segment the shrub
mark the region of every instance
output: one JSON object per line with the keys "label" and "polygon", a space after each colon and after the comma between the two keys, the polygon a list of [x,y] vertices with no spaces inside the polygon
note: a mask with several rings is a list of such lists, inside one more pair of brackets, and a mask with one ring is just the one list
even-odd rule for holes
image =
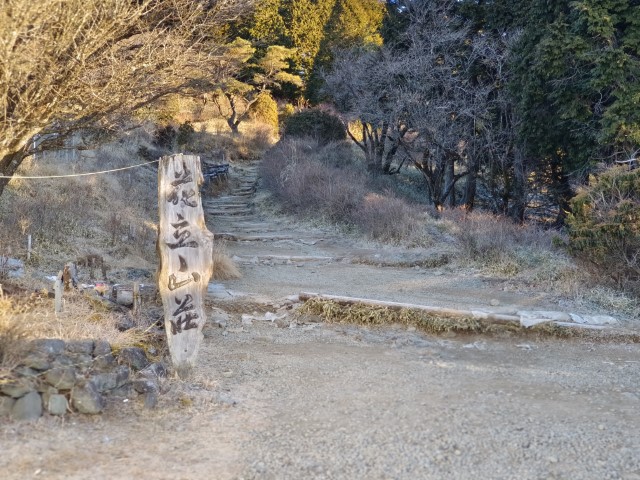
{"label": "shrub", "polygon": [[295,113],[295,108],[292,104],[288,103],[285,103],[282,107],[280,111],[279,117],[280,123],[284,123],[287,119]]}
{"label": "shrub", "polygon": [[596,266],[599,271],[616,281],[619,286],[637,286],[640,279],[640,170],[628,170],[624,167],[614,167],[598,176],[592,185],[581,190],[571,203],[572,213],[568,216],[569,238],[569,248],[570,252]]}
{"label": "shrub", "polygon": [[176,137],[177,133],[175,129],[170,125],[166,125],[165,127],[158,127],[155,133],[154,138],[154,144],[163,149],[169,150],[173,149],[173,147]]}
{"label": "shrub", "polygon": [[295,113],[287,118],[284,125],[284,135],[295,137],[311,137],[323,144],[328,142],[346,140],[346,130],[339,118],[324,111],[316,109],[309,109]]}
{"label": "shrub", "polygon": [[176,143],[183,148],[192,141],[195,133],[195,130],[190,122],[188,121],[180,125],[177,132],[176,139]]}
{"label": "shrub", "polygon": [[264,92],[259,94],[255,101],[251,106],[249,110],[249,117],[253,120],[272,126],[277,130],[279,126],[278,109],[278,105],[268,92]]}
{"label": "shrub", "polygon": [[424,221],[418,209],[388,192],[377,194],[366,191],[369,175],[349,160],[350,151],[345,143],[331,143],[323,147],[308,139],[282,141],[266,154],[262,164],[262,177],[265,185],[281,203],[285,211],[310,217],[322,217],[334,223],[358,229],[372,238],[384,242],[413,244],[424,243],[423,230]]}

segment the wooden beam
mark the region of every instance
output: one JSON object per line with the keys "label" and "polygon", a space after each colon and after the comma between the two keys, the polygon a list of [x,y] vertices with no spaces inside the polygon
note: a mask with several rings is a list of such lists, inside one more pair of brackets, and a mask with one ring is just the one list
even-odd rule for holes
{"label": "wooden beam", "polygon": [[305,292],[301,292],[299,295],[299,301],[305,301],[316,298],[333,301],[342,305],[347,305],[362,304],[377,307],[383,307],[395,310],[406,309],[423,311],[429,313],[450,317],[461,318],[465,317],[505,324],[515,323],[520,324],[520,316],[494,313],[477,310],[464,310],[397,302],[383,301],[370,299],[322,294]]}

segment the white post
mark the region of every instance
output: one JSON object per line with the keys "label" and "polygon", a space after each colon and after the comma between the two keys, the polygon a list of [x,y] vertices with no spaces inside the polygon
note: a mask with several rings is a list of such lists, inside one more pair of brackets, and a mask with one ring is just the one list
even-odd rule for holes
{"label": "white post", "polygon": [[32,243],[32,237],[30,233],[27,237],[27,262],[29,262],[31,257]]}

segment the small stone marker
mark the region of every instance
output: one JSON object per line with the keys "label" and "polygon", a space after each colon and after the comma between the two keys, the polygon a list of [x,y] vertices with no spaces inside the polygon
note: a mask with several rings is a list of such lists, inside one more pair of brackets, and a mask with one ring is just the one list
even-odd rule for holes
{"label": "small stone marker", "polygon": [[159,289],[164,306],[165,328],[173,364],[181,378],[187,376],[195,364],[199,346],[203,337],[202,331],[206,318],[204,307],[204,298],[213,267],[212,260],[214,235],[206,228],[200,194],[200,186],[203,181],[200,160],[197,156],[179,154],[161,158],[159,166],[159,216],[160,220],[158,244],[158,251],[160,258],[158,275]]}

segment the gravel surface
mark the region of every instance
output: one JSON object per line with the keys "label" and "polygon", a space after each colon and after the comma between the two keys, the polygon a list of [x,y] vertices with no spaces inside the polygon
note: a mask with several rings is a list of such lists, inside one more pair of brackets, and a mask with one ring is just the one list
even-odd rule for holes
{"label": "gravel surface", "polygon": [[[229,242],[229,252],[238,258],[245,278],[214,287],[217,314],[206,328],[198,367],[189,381],[169,379],[162,384],[158,408],[145,410],[142,399],[112,402],[102,416],[68,415],[65,420],[44,417],[34,424],[0,422],[0,478],[101,479],[299,480],[304,479],[615,479],[640,480],[640,345],[524,336],[430,336],[396,326],[374,329],[316,323],[298,325],[292,316],[268,322],[254,319],[283,305],[279,298],[304,290],[453,307],[497,305],[502,308],[563,308],[551,293],[512,293],[499,282],[487,282],[477,276],[448,270],[375,266],[376,255],[402,259],[402,252],[379,252],[368,248],[356,250],[334,238],[316,242],[319,233],[310,228],[303,231],[252,216],[243,219],[219,216],[212,219],[215,231],[246,235],[270,235],[278,238]],[[267,255],[326,256],[332,259],[319,261],[273,259]],[[255,177],[255,169],[247,168],[244,174]]]}

